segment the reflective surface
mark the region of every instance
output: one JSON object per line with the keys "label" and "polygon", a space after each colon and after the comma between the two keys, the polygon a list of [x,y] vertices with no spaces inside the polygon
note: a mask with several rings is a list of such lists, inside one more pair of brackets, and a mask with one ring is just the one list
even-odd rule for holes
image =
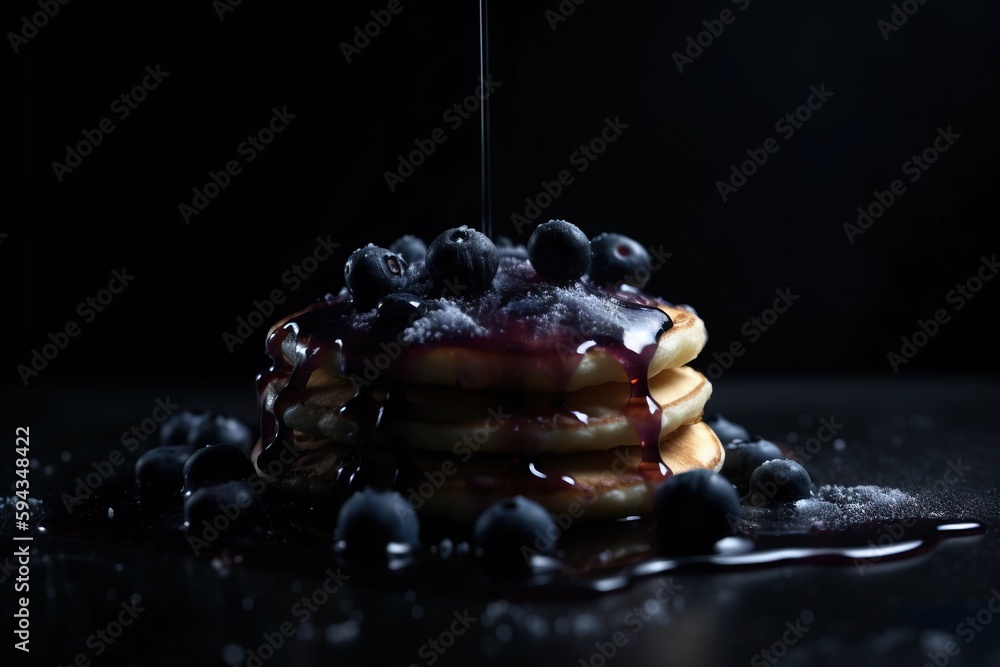
{"label": "reflective surface", "polygon": [[[779,515],[748,511],[744,526],[761,543],[771,538],[756,533],[763,527],[799,530],[821,521],[829,528],[854,524],[876,502],[900,508],[899,517],[883,514],[872,545],[840,564],[778,565],[728,572],[690,568],[653,575],[623,589],[610,578],[607,593],[587,596],[520,596],[514,586],[487,594],[451,586],[446,596],[427,586],[366,585],[330,559],[329,571],[320,571],[305,550],[274,548],[288,561],[247,564],[259,554],[224,553],[214,559],[155,543],[122,544],[114,529],[128,508],[108,507],[108,529],[77,537],[36,533],[31,561],[32,657],[39,664],[70,664],[81,652],[95,664],[296,664],[336,660],[341,664],[582,664],[776,664],[921,664],[948,659],[950,664],[988,664],[997,660],[1000,634],[990,621],[1000,607],[1000,550],[995,527],[982,536],[951,539],[919,558],[889,563],[892,552],[907,549],[917,529],[908,516],[955,516],[996,525],[998,515],[994,477],[1000,462],[991,412],[999,396],[996,383],[722,381],[709,407],[792,450],[840,511],[832,512],[819,499]],[[111,474],[129,474],[137,454],[122,447],[120,434],[150,415],[157,397],[188,407],[204,406],[252,419],[255,408],[252,387],[234,390],[141,392],[54,392],[17,412],[32,429],[32,493],[47,500],[38,515],[66,512],[58,498],[99,468],[118,449],[124,460]],[[740,557],[741,541],[730,540],[724,557]],[[5,594],[3,616],[10,622],[11,595]],[[7,517],[2,540],[8,545],[12,527]],[[113,477],[94,492],[112,488]]]}

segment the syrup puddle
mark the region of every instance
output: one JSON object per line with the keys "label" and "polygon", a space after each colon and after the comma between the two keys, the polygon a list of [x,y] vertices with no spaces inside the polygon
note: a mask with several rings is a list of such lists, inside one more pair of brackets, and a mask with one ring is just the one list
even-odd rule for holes
{"label": "syrup puddle", "polygon": [[[763,510],[757,508],[756,527],[748,534],[719,540],[712,553],[675,553],[653,546],[654,525],[650,518],[635,517],[614,521],[591,521],[569,526],[559,537],[560,557],[534,556],[532,575],[525,577],[498,577],[484,575],[468,542],[460,536],[445,537],[455,526],[424,524],[424,549],[395,548],[384,565],[354,567],[340,561],[331,542],[333,513],[305,507],[283,496],[263,495],[269,516],[267,530],[239,534],[232,530],[220,530],[218,536],[195,548],[183,526],[179,505],[163,510],[144,508],[131,489],[118,487],[75,507],[72,515],[62,512],[43,517],[39,525],[50,534],[104,541],[210,559],[226,564],[320,575],[333,565],[340,565],[360,582],[381,587],[422,590],[429,593],[475,597],[500,595],[508,599],[527,599],[549,596],[587,597],[623,590],[642,579],[680,572],[728,572],[796,565],[851,568],[861,575],[876,573],[881,565],[911,560],[930,552],[944,540],[985,534],[985,526],[979,522],[911,517],[873,518],[887,507],[872,508],[870,521],[836,529],[810,527],[801,531],[778,528],[795,510],[787,506]],[[112,517],[106,508],[115,507]],[[905,526],[902,533],[893,526]]]}

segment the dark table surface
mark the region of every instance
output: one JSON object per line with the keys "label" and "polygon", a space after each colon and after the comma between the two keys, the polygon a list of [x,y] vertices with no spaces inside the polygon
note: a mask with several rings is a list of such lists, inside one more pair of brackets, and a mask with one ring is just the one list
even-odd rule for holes
{"label": "dark table surface", "polygon": [[[925,516],[972,519],[990,526],[984,535],[946,540],[930,553],[895,562],[874,562],[870,567],[794,564],[748,570],[682,571],[671,575],[672,592],[658,594],[666,580],[652,576],[623,590],[583,599],[561,598],[521,601],[380,587],[349,581],[306,618],[296,603],[322,586],[324,577],[280,566],[263,568],[89,537],[64,536],[35,530],[30,568],[31,654],[15,653],[15,664],[171,665],[342,664],[427,665],[534,664],[600,667],[605,664],[896,665],[1000,665],[1000,622],[992,622],[1000,608],[1000,505],[996,483],[1000,460],[995,422],[1000,383],[988,378],[723,379],[718,380],[710,406],[758,434],[794,447],[817,434],[822,418],[839,425],[838,432],[805,462],[816,484],[875,485],[900,489]],[[44,502],[33,511],[36,517],[60,511],[59,496],[72,491],[73,479],[120,447],[121,433],[151,415],[156,398],[229,412],[253,422],[256,407],[252,387],[56,389],[11,392],[5,399],[12,451],[14,426],[31,425],[32,494]],[[13,451],[2,464],[4,495],[1,566],[14,550],[9,501],[13,493]],[[1,572],[5,642],[12,644],[15,573]],[[137,453],[127,453],[121,470],[130,469]],[[290,639],[279,635],[282,623],[293,630]],[[248,662],[248,649],[267,659]],[[116,639],[118,619],[130,622]],[[269,639],[281,647],[260,649]]]}

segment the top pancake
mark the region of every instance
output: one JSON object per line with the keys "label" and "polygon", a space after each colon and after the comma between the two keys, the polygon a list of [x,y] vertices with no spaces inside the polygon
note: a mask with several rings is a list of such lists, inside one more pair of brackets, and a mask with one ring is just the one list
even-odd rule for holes
{"label": "top pancake", "polygon": [[267,348],[279,368],[311,367],[307,386],[328,386],[335,383],[436,385],[474,390],[501,388],[553,393],[571,392],[612,382],[630,382],[641,374],[652,377],[664,370],[680,367],[694,359],[708,341],[704,323],[693,311],[631,289],[627,291],[610,290],[583,283],[553,284],[540,280],[528,261],[505,258],[490,290],[474,298],[424,298],[427,311],[407,322],[393,322],[374,311],[356,312],[344,294],[330,297],[272,327]]}
{"label": "top pancake", "polygon": [[[412,362],[407,371],[407,383],[440,385],[478,390],[511,384],[510,371],[526,368],[520,376],[520,387],[530,391],[547,392],[563,391],[571,392],[612,382],[625,382],[629,380],[621,362],[605,349],[594,344],[576,359],[560,353],[560,349],[550,349],[527,355],[513,365],[509,353],[450,346],[434,347]],[[674,325],[658,337],[655,351],[649,361],[648,377],[652,377],[664,370],[678,368],[696,358],[707,342],[707,332],[703,321],[691,311],[660,304],[659,309],[671,316]],[[562,370],[569,375],[564,387],[556,386],[557,380],[546,369],[557,357],[560,362]],[[575,352],[582,343],[571,348]]]}

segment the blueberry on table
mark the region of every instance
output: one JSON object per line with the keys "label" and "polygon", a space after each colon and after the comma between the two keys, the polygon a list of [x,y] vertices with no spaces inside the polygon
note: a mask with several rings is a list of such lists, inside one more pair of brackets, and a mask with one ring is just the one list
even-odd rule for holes
{"label": "blueberry on table", "polygon": [[704,419],[703,420],[715,433],[724,446],[736,440],[748,441],[751,439],[748,430],[742,426],[726,419],[721,414],[715,413]]}
{"label": "blueberry on table", "polygon": [[721,473],[740,490],[744,492],[749,488],[750,479],[755,470],[764,463],[773,459],[783,459],[783,453],[777,445],[758,436],[749,442],[737,439],[724,446],[725,459]]}
{"label": "blueberry on table", "polygon": [[429,273],[442,296],[474,296],[482,293],[490,288],[499,266],[499,253],[492,241],[481,232],[463,226],[445,231],[433,240],[427,251],[426,264]]}
{"label": "blueberry on table", "polygon": [[536,273],[547,280],[558,282],[578,279],[586,273],[591,263],[591,243],[584,233],[576,226],[564,220],[552,220],[537,226],[529,238],[527,245],[528,257]]}
{"label": "blueberry on table", "polygon": [[811,479],[807,471],[797,462],[785,459],[778,459],[765,462],[754,471],[749,481],[749,503],[755,506],[761,506],[774,503],[790,502],[810,497],[812,485]]}
{"label": "blueberry on table", "polygon": [[391,543],[406,544],[417,548],[420,544],[419,535],[420,529],[419,518],[409,502],[398,492],[368,487],[351,495],[340,508],[334,532],[334,542],[344,542],[344,554],[348,560],[362,563],[368,560],[384,561],[387,557],[387,546]]}
{"label": "blueberry on table", "polygon": [[370,244],[353,252],[347,260],[344,271],[346,284],[352,296],[356,311],[368,311],[376,306],[379,300],[390,293],[402,291],[406,288],[407,280],[406,276],[407,262],[402,256],[387,249]]}
{"label": "blueberry on table", "polygon": [[518,496],[497,501],[476,518],[473,530],[474,545],[481,550],[483,569],[487,574],[521,576],[529,574],[531,570],[530,557],[534,554],[555,555],[559,530],[550,514],[541,505],[522,496]]}
{"label": "blueberry on table", "polygon": [[215,444],[196,450],[188,459],[183,468],[184,486],[187,491],[193,491],[200,488],[232,481],[248,481],[255,472],[253,465],[243,450],[236,446],[225,444]]}
{"label": "blueberry on table", "polygon": [[135,474],[136,486],[140,499],[145,502],[167,502],[180,498],[184,484],[183,469],[193,450],[189,445],[170,445],[157,447],[146,452],[140,456],[135,465]]}
{"label": "blueberry on table", "polygon": [[206,410],[184,410],[169,417],[160,425],[159,434],[160,442],[164,445],[188,445],[192,442],[191,434],[199,427],[213,417],[213,413]]}
{"label": "blueberry on table", "polygon": [[427,251],[427,247],[423,240],[413,235],[407,234],[394,241],[389,247],[390,251],[403,257],[408,264],[412,264],[418,261],[424,261]]}
{"label": "blueberry on table", "polygon": [[184,514],[187,532],[208,542],[221,537],[239,535],[259,531],[262,527],[263,510],[261,501],[250,485],[240,481],[231,481],[224,484],[200,488],[189,495],[184,504]]}
{"label": "blueberry on table", "polygon": [[224,444],[240,448],[245,452],[249,452],[253,443],[253,438],[251,430],[243,421],[227,415],[217,414],[199,424],[191,431],[189,444],[197,450],[209,445]]}
{"label": "blueberry on table", "polygon": [[652,262],[648,251],[634,239],[617,233],[603,233],[591,240],[592,259],[589,274],[590,281],[598,285],[617,287],[626,284],[642,289],[647,284],[652,272]]}
{"label": "blueberry on table", "polygon": [[671,476],[662,483],[655,493],[653,504],[654,517],[661,543],[666,549],[675,551],[708,550],[720,539],[732,535],[742,515],[742,508],[738,493],[729,481],[717,473],[703,469],[696,469]]}

